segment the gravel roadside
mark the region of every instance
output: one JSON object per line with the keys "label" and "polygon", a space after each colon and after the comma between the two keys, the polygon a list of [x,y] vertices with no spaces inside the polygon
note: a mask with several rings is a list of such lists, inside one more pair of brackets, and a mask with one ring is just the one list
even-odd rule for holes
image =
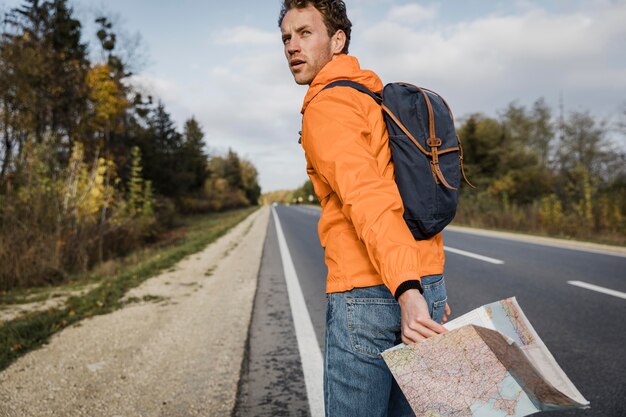
{"label": "gravel roadside", "polygon": [[0,417],[57,416],[105,416],[109,417],[178,416],[230,416],[234,406],[259,269],[270,211],[270,207],[263,207],[234,228],[226,235],[200,252],[185,258],[172,270],[150,279],[128,293],[127,297],[147,298],[154,301],[135,303],[113,313],[84,320],[52,337],[49,344],[22,357],[0,374]]}

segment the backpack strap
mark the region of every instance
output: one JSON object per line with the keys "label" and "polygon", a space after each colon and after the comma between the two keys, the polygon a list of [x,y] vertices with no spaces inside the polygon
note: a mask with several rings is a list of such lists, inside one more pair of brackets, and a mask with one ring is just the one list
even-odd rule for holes
{"label": "backpack strap", "polygon": [[[432,153],[428,151],[423,147],[421,145],[388,107],[383,104],[382,96],[374,93],[366,87],[359,83],[348,80],[339,80],[330,83],[321,90],[320,92],[326,89],[340,86],[345,87],[350,87],[367,95],[374,99],[381,106],[383,111],[389,115],[390,117],[407,136],[418,148],[424,154],[432,157]],[[429,121],[429,125],[432,125],[434,130],[434,124]],[[428,103],[429,107],[430,103]]]}
{"label": "backpack strap", "polygon": [[456,190],[456,188],[449,185],[440,169],[438,156],[442,154],[453,151],[459,151],[460,157],[460,167],[462,175],[464,179],[470,187],[475,188],[466,177],[463,164],[463,153],[460,140],[457,135],[458,147],[442,150],[437,149],[441,144],[441,140],[435,136],[435,131],[434,116],[431,104],[427,92],[434,94],[441,99],[448,110],[454,124],[454,118],[451,110],[447,102],[438,94],[431,90],[419,87],[411,84],[403,83],[417,89],[423,96],[427,107],[429,118],[428,122],[429,128],[429,137],[426,143],[431,147],[431,151],[427,151],[421,145],[395,115],[392,111],[383,104],[382,96],[373,92],[362,84],[349,80],[338,80],[330,83],[323,88],[320,92],[327,89],[337,87],[349,87],[354,89],[369,96],[375,100],[397,125],[418,148],[423,153],[431,157],[430,163],[433,176],[437,183],[442,183],[447,189]]}
{"label": "backpack strap", "polygon": [[[376,101],[377,104],[382,105],[382,97],[361,84],[350,80],[338,80],[332,82],[328,84],[318,92],[314,95],[311,101],[319,94],[324,90],[336,87],[349,87],[354,89],[369,96]],[[300,137],[297,143],[302,144],[302,130],[298,133]]]}
{"label": "backpack strap", "polygon": [[[369,96],[376,101],[377,104],[381,105],[382,110],[386,113],[417,147],[422,153],[434,159],[430,161],[433,176],[436,182],[442,182],[448,189],[456,189],[448,184],[440,171],[437,152],[437,147],[441,144],[428,143],[431,147],[431,151],[427,151],[413,136],[408,130],[388,107],[384,105],[382,97],[374,93],[366,87],[359,83],[349,80],[337,80],[326,85],[320,92],[327,89],[337,87],[350,87]],[[418,89],[425,98],[429,114],[429,127],[430,137],[435,138],[434,129],[434,118],[431,105],[427,95],[420,87],[412,86]]]}
{"label": "backpack strap", "polygon": [[324,87],[321,91],[331,88],[338,87],[350,87],[365,94],[369,96],[376,101],[378,105],[382,104],[382,97],[379,95],[373,92],[362,84],[349,80],[338,80],[330,83]]}
{"label": "backpack strap", "polygon": [[343,87],[350,87],[369,96],[377,102],[377,104],[381,105],[382,110],[390,116],[390,117],[407,136],[418,148],[423,153],[428,156],[431,156],[431,153],[421,146],[421,145],[388,107],[383,104],[382,96],[373,92],[361,84],[350,80],[340,80],[329,83],[320,92],[326,89],[340,86]]}

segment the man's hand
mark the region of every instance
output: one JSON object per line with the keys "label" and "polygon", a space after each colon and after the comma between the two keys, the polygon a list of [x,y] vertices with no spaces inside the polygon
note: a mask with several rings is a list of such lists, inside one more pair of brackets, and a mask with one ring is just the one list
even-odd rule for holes
{"label": "man's hand", "polygon": [[[401,308],[401,321],[402,341],[406,344],[418,342],[434,335],[447,332],[446,328],[431,319],[426,301],[417,289],[410,289],[401,294],[398,300]],[[450,308],[446,306],[446,314]]]}

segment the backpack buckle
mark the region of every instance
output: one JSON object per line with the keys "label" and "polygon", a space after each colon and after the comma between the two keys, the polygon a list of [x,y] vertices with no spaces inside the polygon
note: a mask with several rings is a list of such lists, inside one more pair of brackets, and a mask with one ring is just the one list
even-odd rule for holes
{"label": "backpack buckle", "polygon": [[439,138],[433,137],[431,137],[427,139],[427,145],[431,147],[438,147],[442,145],[442,140]]}

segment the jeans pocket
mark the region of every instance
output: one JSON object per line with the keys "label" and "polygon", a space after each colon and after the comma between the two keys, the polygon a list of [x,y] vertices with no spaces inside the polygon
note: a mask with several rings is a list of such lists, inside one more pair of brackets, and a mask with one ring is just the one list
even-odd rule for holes
{"label": "jeans pocket", "polygon": [[422,280],[423,295],[427,302],[431,318],[438,323],[441,323],[445,310],[445,306],[447,302],[447,295],[445,281],[443,275],[433,275],[431,276],[423,277]]}
{"label": "jeans pocket", "polygon": [[348,333],[349,331],[350,341],[353,352],[359,353],[374,358],[379,358],[381,352],[394,346],[398,335],[400,331],[400,308],[398,304],[394,299],[384,298],[346,298]]}

